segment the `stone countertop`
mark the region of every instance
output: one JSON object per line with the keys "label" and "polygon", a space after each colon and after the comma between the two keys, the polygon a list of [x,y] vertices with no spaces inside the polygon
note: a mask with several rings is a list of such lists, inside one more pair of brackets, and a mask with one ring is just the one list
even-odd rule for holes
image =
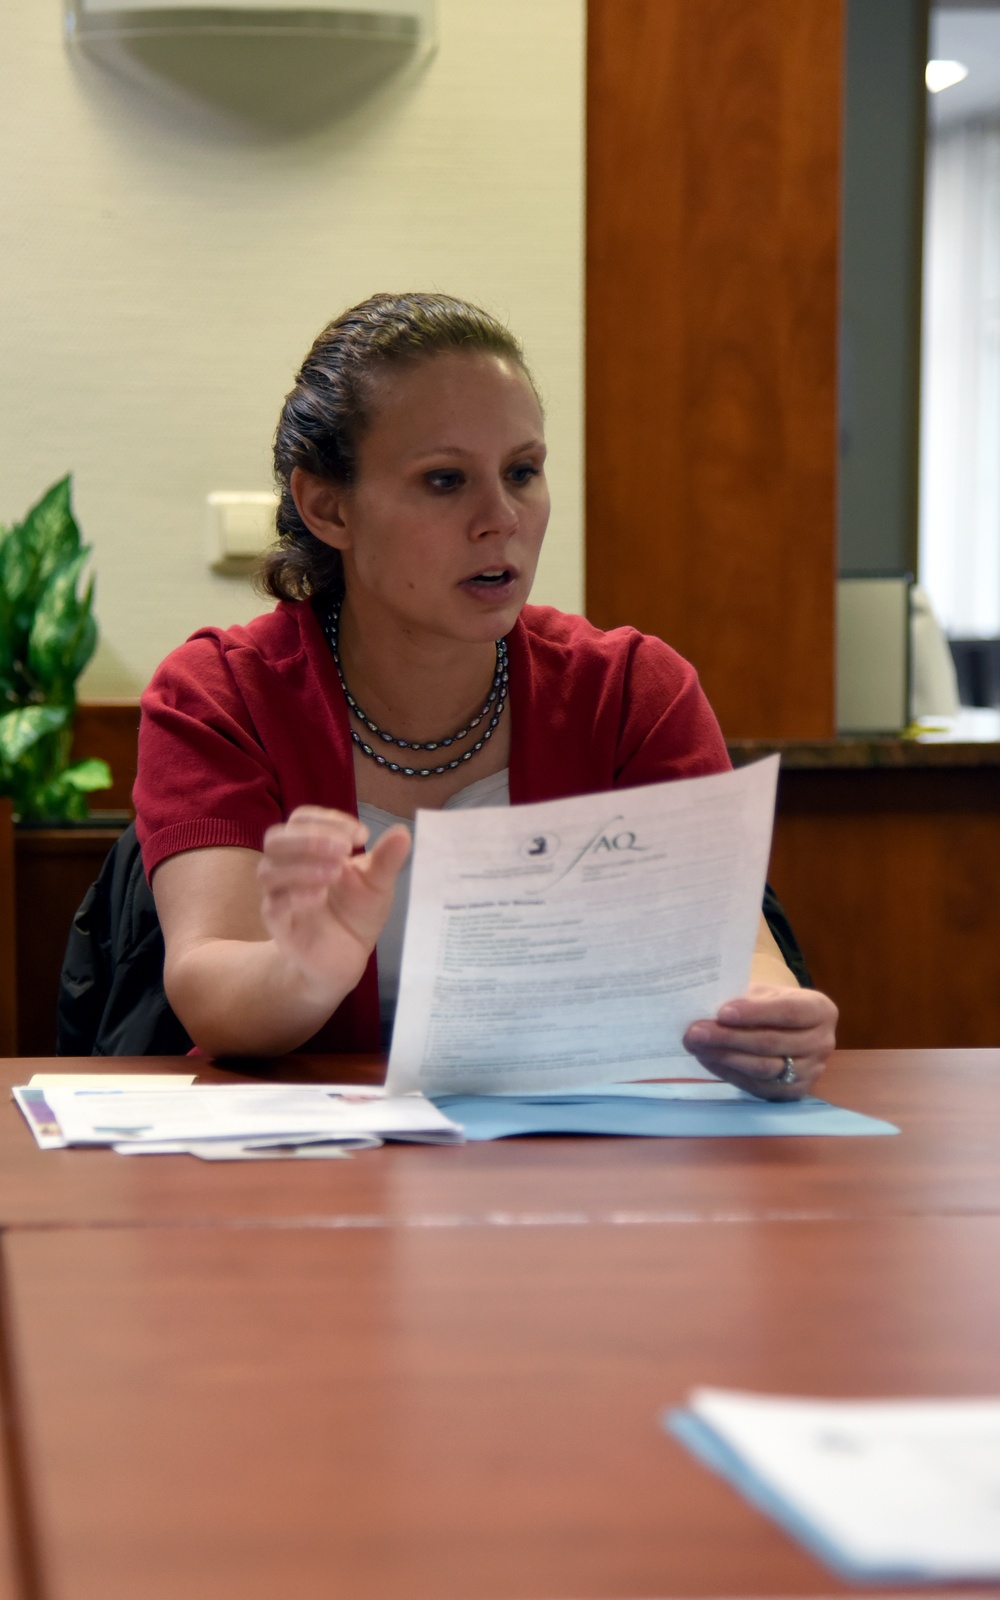
{"label": "stone countertop", "polygon": [[783,769],[832,769],[1000,767],[1000,710],[964,709],[957,717],[924,724],[921,731],[901,736],[866,734],[844,734],[826,740],[762,740],[738,739],[726,741],[734,767],[776,753],[780,755]]}

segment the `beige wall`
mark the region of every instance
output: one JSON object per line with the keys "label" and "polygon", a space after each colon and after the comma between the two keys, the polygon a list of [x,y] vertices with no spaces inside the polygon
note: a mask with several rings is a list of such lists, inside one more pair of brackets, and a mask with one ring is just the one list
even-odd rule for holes
{"label": "beige wall", "polygon": [[581,477],[583,57],[584,0],[438,0],[439,46],[433,56],[403,65],[358,96],[358,76],[378,71],[371,44],[351,61],[352,92],[337,77],[346,70],[321,52],[270,57],[174,57],[169,75],[133,80],[68,52],[61,35],[61,0],[5,0],[0,25],[0,335],[2,343],[0,521],[14,521],[54,478],[73,470],[78,518],[94,547],[103,646],[83,685],[90,697],[136,692],[164,653],[200,623],[241,621],[263,608],[246,581],[210,574],[204,554],[205,498],[213,490],[257,490],[269,487],[269,447],[277,412],[299,357],[328,317],[377,288],[434,287],[477,299],[506,317],[524,340],[548,405],[554,515],[534,598],[579,610],[582,596]]}

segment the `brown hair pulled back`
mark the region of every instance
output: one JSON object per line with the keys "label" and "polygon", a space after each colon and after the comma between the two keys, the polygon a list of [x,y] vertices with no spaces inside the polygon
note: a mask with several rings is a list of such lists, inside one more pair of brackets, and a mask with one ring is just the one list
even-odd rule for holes
{"label": "brown hair pulled back", "polygon": [[357,447],[375,412],[375,378],[389,366],[409,364],[445,351],[488,352],[513,358],[530,379],[519,340],[501,323],[485,311],[459,299],[439,294],[412,293],[403,295],[378,294],[343,313],[322,331],[307,354],[282,410],[275,437],[274,464],[280,499],[276,517],[277,543],[262,559],[257,578],[259,588],[277,599],[298,600],[343,587],[341,554],[315,537],[301,520],[289,484],[295,466],[340,485],[355,480]]}

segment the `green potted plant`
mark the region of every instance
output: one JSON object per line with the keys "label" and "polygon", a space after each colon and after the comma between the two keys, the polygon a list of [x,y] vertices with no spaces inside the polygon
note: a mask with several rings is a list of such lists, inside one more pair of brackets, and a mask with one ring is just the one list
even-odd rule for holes
{"label": "green potted plant", "polygon": [[19,525],[0,527],[0,795],[10,795],[15,819],[22,823],[60,823],[84,819],[88,816],[87,794],[110,787],[112,779],[107,763],[94,758],[70,765],[77,680],[97,644],[97,625],[92,612],[94,578],[77,592],[91,548],[83,544],[70,504],[70,480],[68,476],[50,488]]}

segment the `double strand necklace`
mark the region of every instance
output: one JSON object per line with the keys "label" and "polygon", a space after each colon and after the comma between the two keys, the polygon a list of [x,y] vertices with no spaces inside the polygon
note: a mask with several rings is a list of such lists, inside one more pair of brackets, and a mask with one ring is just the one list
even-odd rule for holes
{"label": "double strand necklace", "polygon": [[363,739],[354,728],[350,729],[351,738],[363,754],[391,772],[427,778],[454,770],[475,756],[493,735],[503,713],[508,689],[508,653],[505,639],[496,640],[496,667],[487,700],[478,714],[467,722],[466,726],[447,737],[425,742],[408,741],[384,730],[362,710],[348,689],[339,653],[339,625],[342,599],[337,599],[327,610],[322,620],[323,630],[329,644],[341,686],[351,714],[378,739],[401,750],[430,752],[447,749],[468,736],[493,710],[489,723],[481,737],[461,755],[436,766],[418,767],[404,765],[379,752]]}

